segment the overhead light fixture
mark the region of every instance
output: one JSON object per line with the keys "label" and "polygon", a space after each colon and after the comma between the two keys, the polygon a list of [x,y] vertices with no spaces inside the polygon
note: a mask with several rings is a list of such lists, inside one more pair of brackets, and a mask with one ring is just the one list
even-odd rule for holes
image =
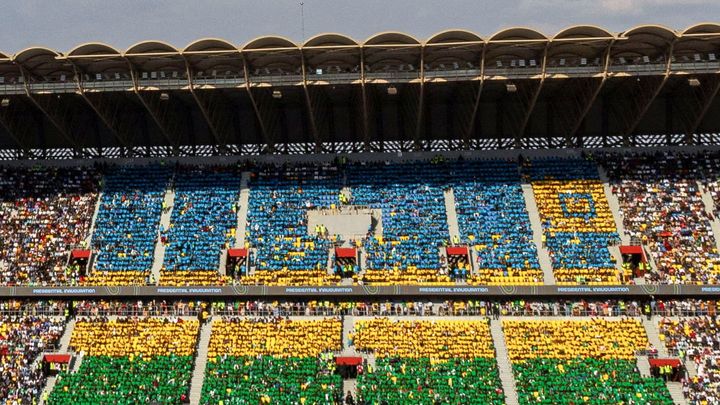
{"label": "overhead light fixture", "polygon": [[698,78],[689,78],[688,80],[688,84],[692,87],[699,87],[701,83],[700,82]]}
{"label": "overhead light fixture", "polygon": [[160,100],[164,101],[168,101],[169,99],[170,98],[168,93],[163,92],[163,93],[160,94]]}
{"label": "overhead light fixture", "polygon": [[281,91],[279,90],[274,90],[272,93],[272,97],[276,99],[281,99],[283,95]]}
{"label": "overhead light fixture", "polygon": [[398,94],[398,90],[394,85],[393,87],[392,85],[388,87],[387,90],[388,95],[394,96]]}
{"label": "overhead light fixture", "polygon": [[513,93],[517,92],[517,87],[516,85],[512,83],[508,83],[507,85],[506,83],[506,89],[508,93]]}
{"label": "overhead light fixture", "polygon": [[2,98],[4,99],[0,100],[0,106],[4,108],[8,107],[10,104],[10,99],[8,98]]}

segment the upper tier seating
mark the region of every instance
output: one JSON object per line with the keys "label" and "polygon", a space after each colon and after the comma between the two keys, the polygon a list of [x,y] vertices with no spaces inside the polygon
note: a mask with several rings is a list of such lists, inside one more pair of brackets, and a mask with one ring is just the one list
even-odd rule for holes
{"label": "upper tier seating", "polygon": [[276,270],[293,271],[326,270],[331,242],[308,231],[306,210],[318,208],[328,208],[338,203],[338,194],[341,187],[338,167],[329,165],[315,166],[287,165],[282,167],[266,166],[258,168],[252,175],[250,185],[250,194],[246,236],[249,245],[257,250],[257,270]]}
{"label": "upper tier seating", "polygon": [[720,284],[720,257],[697,180],[703,178],[703,162],[696,156],[665,153],[645,156],[633,155],[607,155],[601,158],[612,183],[613,192],[618,195],[625,230],[630,237],[639,239],[649,251],[657,267],[656,271],[645,276],[651,282],[665,284]]}
{"label": "upper tier seating", "polygon": [[92,242],[98,253],[94,266],[97,271],[111,273],[117,271],[130,271],[142,273],[149,271],[153,263],[155,244],[158,237],[159,226],[165,192],[170,180],[171,170],[165,166],[155,165],[146,166],[127,166],[111,168],[106,175]]}
{"label": "upper tier seating", "polygon": [[675,320],[668,318],[662,319],[659,323],[659,335],[671,353],[677,353],[682,359],[686,356],[695,362],[697,370],[696,376],[685,382],[686,388],[686,397],[691,405],[710,404],[717,403],[720,399],[720,325],[717,320],[709,317],[692,318]]}
{"label": "upper tier seating", "polygon": [[75,373],[61,373],[49,398],[49,404],[74,404],[78,403],[111,404],[159,403],[166,404],[182,403],[189,393],[189,384],[192,373],[192,361],[199,329],[199,321],[173,318],[121,318],[109,321],[102,319],[82,319],[77,321],[71,337],[70,348],[85,354],[80,369]]}
{"label": "upper tier seating", "polygon": [[512,362],[520,404],[569,404],[574,398],[582,403],[605,404],[633,403],[672,404],[672,400],[666,386],[661,379],[642,377],[636,367],[635,353],[648,347],[648,340],[643,326],[638,319],[627,318],[619,320],[593,319],[589,320],[506,320],[502,322],[509,358]]}
{"label": "upper tier seating", "polygon": [[4,285],[25,284],[65,284],[77,282],[79,275],[65,267],[69,250],[79,245],[88,235],[97,200],[99,175],[95,169],[83,167],[74,168],[40,167],[30,169],[1,167],[0,173],[0,219],[2,226],[0,233],[0,283]]}
{"label": "upper tier seating", "polygon": [[449,185],[453,188],[461,242],[473,248],[477,256],[478,275],[472,281],[477,284],[542,284],[543,274],[539,264],[537,254],[521,184],[521,180],[516,162],[498,161],[463,161],[450,165]]}
{"label": "upper tier seating", "polygon": [[[353,204],[382,210],[382,236],[369,236],[363,243],[366,254],[366,265],[369,270],[375,270],[401,272],[407,269],[425,269],[436,270],[440,268],[438,250],[449,238],[443,191],[447,180],[443,165],[423,163],[390,164],[382,163],[352,164],[347,167],[348,186],[351,190]],[[448,277],[438,277],[435,281],[449,281]]]}
{"label": "upper tier seating", "polygon": [[615,261],[607,247],[620,242],[613,216],[610,210],[598,172],[597,166],[589,161],[577,159],[541,159],[527,163],[526,172],[531,180],[543,229],[544,244],[548,250],[552,261],[554,274],[558,284],[586,283],[591,284],[618,284],[620,279]]}
{"label": "upper tier seating", "polygon": [[358,398],[373,403],[379,403],[384,400],[389,403],[418,404],[443,403],[502,404],[504,397],[494,357],[495,353],[487,320],[475,321],[392,321],[386,318],[357,321],[350,337],[356,348],[373,352],[377,358],[375,367],[369,366],[365,373],[357,376]]}
{"label": "upper tier seating", "polygon": [[342,392],[342,382],[339,375],[333,374],[334,366],[333,356],[328,352],[340,350],[342,324],[339,319],[305,320],[253,320],[228,318],[213,321],[209,347],[205,381],[202,390],[201,404],[233,403],[244,404],[295,404],[336,403]]}
{"label": "upper tier seating", "polygon": [[46,381],[46,377],[43,372],[41,366],[34,364],[36,357],[45,350],[49,350],[58,343],[65,327],[64,322],[58,319],[31,316],[21,317],[13,317],[1,316],[0,321],[0,402],[4,404],[30,404],[40,396]]}
{"label": "upper tier seating", "polygon": [[233,246],[236,236],[238,200],[240,189],[240,172],[234,167],[190,166],[179,166],[175,176],[175,197],[170,222],[170,228],[162,233],[166,247],[164,259],[164,269],[168,271],[217,271],[222,250]]}

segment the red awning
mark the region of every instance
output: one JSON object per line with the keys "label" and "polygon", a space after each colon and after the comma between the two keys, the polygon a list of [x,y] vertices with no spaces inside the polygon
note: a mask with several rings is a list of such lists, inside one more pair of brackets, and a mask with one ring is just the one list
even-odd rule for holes
{"label": "red awning", "polygon": [[446,252],[448,256],[457,255],[467,256],[468,254],[468,247],[466,246],[455,246],[451,247],[446,247]]}
{"label": "red awning", "polygon": [[639,245],[634,245],[630,246],[620,246],[620,251],[622,255],[628,254],[632,255],[633,254],[637,254],[641,255],[642,262],[647,262],[646,256],[643,248]]}
{"label": "red awning", "polygon": [[232,249],[228,249],[228,256],[232,258],[241,257],[247,257],[247,249],[245,248],[236,248]]}
{"label": "red awning", "polygon": [[91,252],[90,250],[82,249],[74,249],[71,251],[71,255],[72,259],[89,259]]}
{"label": "red awning", "polygon": [[47,354],[43,356],[43,361],[49,363],[69,363],[72,357],[68,354]]}
{"label": "red awning", "polygon": [[357,256],[356,249],[354,248],[336,248],[335,250],[335,254],[337,258],[356,258]]}
{"label": "red awning", "polygon": [[681,363],[679,359],[664,359],[656,358],[654,359],[650,359],[648,360],[651,367],[655,367],[668,366],[668,365],[674,368],[676,367],[680,367]]}
{"label": "red awning", "polygon": [[358,366],[356,365],[362,364],[363,360],[361,357],[337,357],[336,360],[336,365],[343,366],[343,365],[348,366]]}
{"label": "red awning", "polygon": [[620,252],[623,254],[643,254],[643,250],[641,246],[637,245],[634,245],[630,246],[620,246]]}

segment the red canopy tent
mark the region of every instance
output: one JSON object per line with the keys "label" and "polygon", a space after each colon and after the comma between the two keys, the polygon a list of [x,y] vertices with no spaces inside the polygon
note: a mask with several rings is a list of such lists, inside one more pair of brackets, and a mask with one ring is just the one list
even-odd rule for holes
{"label": "red canopy tent", "polygon": [[71,252],[71,257],[73,260],[84,259],[89,259],[91,255],[91,251],[86,249],[73,249]]}
{"label": "red canopy tent", "polygon": [[643,263],[647,262],[647,261],[644,250],[641,245],[633,245],[629,246],[620,246],[620,251],[622,255],[629,254],[627,255],[639,254]]}
{"label": "red canopy tent", "polygon": [[232,258],[238,258],[247,257],[247,249],[245,248],[231,248],[233,249],[228,249],[228,256]]}
{"label": "red canopy tent", "polygon": [[336,365],[341,366],[356,366],[360,364],[362,364],[363,360],[361,357],[336,357]]}
{"label": "red canopy tent", "polygon": [[446,248],[446,252],[448,256],[458,255],[463,256],[467,256],[468,254],[468,247],[466,246],[451,246],[453,247],[448,247]]}
{"label": "red canopy tent", "polygon": [[657,367],[668,366],[668,365],[674,368],[680,367],[681,363],[679,359],[672,358],[668,359],[654,358],[655,359],[650,359],[648,360],[651,367]]}
{"label": "red canopy tent", "polygon": [[43,356],[43,361],[49,363],[69,363],[71,359],[71,355],[67,354],[47,354]]}
{"label": "red canopy tent", "polygon": [[337,247],[339,248],[335,248],[335,252],[336,258],[356,258],[357,256],[357,252],[355,248],[341,248]]}

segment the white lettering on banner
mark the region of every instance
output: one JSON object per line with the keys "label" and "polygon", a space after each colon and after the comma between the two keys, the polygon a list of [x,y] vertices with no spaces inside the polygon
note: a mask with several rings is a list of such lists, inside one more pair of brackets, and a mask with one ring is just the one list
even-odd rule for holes
{"label": "white lettering on banner", "polygon": [[167,294],[218,294],[222,293],[222,288],[158,288],[157,291],[158,293]]}
{"label": "white lettering on banner", "polygon": [[489,292],[489,289],[484,287],[420,287],[418,290],[419,293],[485,293]]}
{"label": "white lettering on banner", "polygon": [[563,293],[603,293],[610,292],[614,293],[619,292],[629,292],[631,288],[627,287],[558,287],[556,291]]}

